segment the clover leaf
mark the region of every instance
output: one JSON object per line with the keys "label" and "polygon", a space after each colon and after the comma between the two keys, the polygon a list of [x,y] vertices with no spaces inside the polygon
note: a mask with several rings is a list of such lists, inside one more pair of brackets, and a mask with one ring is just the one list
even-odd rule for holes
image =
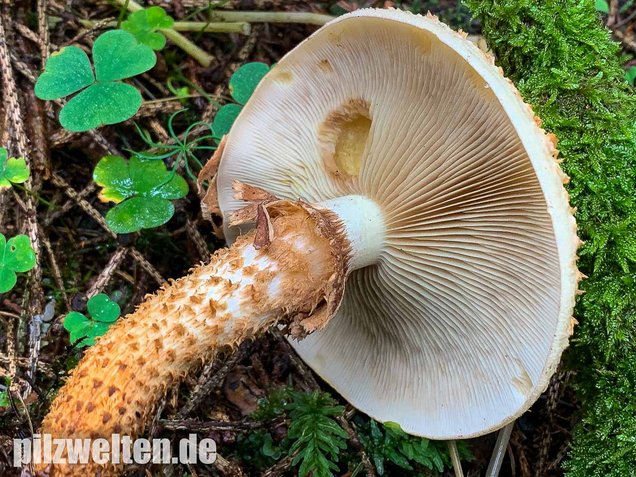
{"label": "clover leaf", "polygon": [[78,92],[61,110],[59,119],[62,126],[70,131],[79,132],[127,120],[135,114],[141,106],[142,98],[140,92],[132,86],[119,81],[142,73],[152,68],[156,62],[156,56],[151,48],[139,42],[131,33],[121,30],[112,30],[102,34],[95,40],[92,51],[95,75],[86,53],[78,47],[72,46],[66,47],[51,55],[45,66],[45,70],[38,79],[35,86],[35,93],[38,98],[46,100],[59,99]]}
{"label": "clover leaf", "polygon": [[11,187],[11,184],[17,184],[25,182],[29,176],[29,171],[24,158],[8,158],[8,154],[5,148],[0,147],[0,189]]}
{"label": "clover leaf", "polygon": [[4,293],[10,291],[15,285],[17,281],[16,273],[30,271],[35,265],[36,261],[36,257],[30,241],[29,237],[25,235],[18,235],[12,238],[7,241],[4,235],[0,232],[0,293]]}
{"label": "clover leaf", "polygon": [[215,137],[220,139],[226,134],[228,134],[232,126],[242,109],[242,106],[234,103],[230,103],[221,107],[215,116],[212,125]]}
{"label": "clover leaf", "polygon": [[158,6],[153,6],[148,8],[137,11],[129,15],[127,20],[122,23],[121,28],[135,36],[139,42],[155,50],[159,50],[163,49],[166,43],[166,37],[156,30],[173,28],[174,19],[167,14],[164,9]]}
{"label": "clover leaf", "polygon": [[251,62],[243,65],[236,70],[231,77],[229,83],[230,93],[232,97],[238,104],[232,103],[227,104],[221,107],[217,113],[213,121],[212,126],[215,138],[219,139],[230,131],[231,127],[241,111],[243,106],[249,99],[253,93],[256,87],[271,68],[266,64],[259,62]]}
{"label": "clover leaf", "polygon": [[116,321],[120,315],[121,311],[120,306],[109,298],[106,294],[101,293],[96,295],[88,300],[87,307],[90,318],[86,317],[83,313],[72,311],[67,314],[63,323],[64,328],[70,333],[70,339],[71,343],[78,343],[79,347],[94,345],[96,337],[104,335],[112,323]]}
{"label": "clover leaf", "polygon": [[229,83],[230,94],[237,103],[244,105],[249,99],[257,86],[265,75],[269,72],[270,68],[267,64],[260,62],[251,62],[243,65],[236,70],[231,77]]}
{"label": "clover leaf", "polygon": [[157,227],[166,223],[174,214],[174,206],[170,200],[179,199],[185,196],[188,191],[188,185],[183,178],[172,171],[168,171],[163,161],[159,160],[144,159],[134,156],[128,161],[119,156],[105,156],[99,162],[94,171],[93,177],[96,183],[104,188],[99,196],[102,201],[111,201],[118,204],[106,214],[106,220],[111,230],[119,234],[136,232],[142,229]]}

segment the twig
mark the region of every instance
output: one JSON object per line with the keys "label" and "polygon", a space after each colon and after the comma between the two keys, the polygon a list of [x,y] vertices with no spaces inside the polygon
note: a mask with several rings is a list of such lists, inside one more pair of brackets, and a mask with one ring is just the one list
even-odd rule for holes
{"label": "twig", "polygon": [[217,367],[216,360],[212,359],[206,365],[203,370],[194,389],[187,402],[182,407],[177,415],[177,419],[183,419],[193,411],[213,390],[219,386],[231,369],[249,353],[252,345],[252,341],[245,341],[239,347],[226,361],[222,366]]}
{"label": "twig", "polygon": [[636,41],[635,41],[630,37],[628,38],[622,31],[618,30],[613,30],[613,35],[617,38],[622,42],[625,47],[634,52],[636,52]]}
{"label": "twig", "polygon": [[[20,156],[24,157],[29,168],[33,171],[34,165],[30,155],[18,93],[8,48],[4,26],[7,19],[4,13],[0,17],[0,69],[2,69],[3,97],[9,121],[4,120],[8,128],[14,128],[12,137],[15,149]],[[24,201],[24,206],[26,214],[26,231],[35,255],[35,265],[29,273],[29,282],[23,299],[25,306],[18,328],[19,332],[25,330],[28,316],[31,329],[35,325],[33,321],[36,313],[40,312],[43,304],[41,257],[41,249],[38,234],[37,212],[35,203],[31,194],[27,194]],[[36,194],[41,184],[39,176],[30,175],[25,185],[28,190]],[[29,338],[29,354],[36,362],[39,351],[32,348],[34,341]],[[25,393],[30,391],[29,385],[26,386]]]}
{"label": "twig", "polygon": [[498,476],[507,450],[510,437],[515,422],[514,421],[502,428],[498,433],[496,442],[486,473],[486,477],[496,477]]}
{"label": "twig", "polygon": [[198,229],[194,221],[188,217],[186,221],[186,231],[188,236],[194,244],[201,259],[207,262],[210,258],[211,253],[208,249],[207,245],[202,235]]}
{"label": "twig", "polygon": [[89,299],[101,292],[110,280],[113,274],[125,258],[128,250],[124,247],[120,247],[112,254],[108,262],[104,268],[100,273],[86,293],[86,298]]}
{"label": "twig", "polygon": [[[211,65],[215,58],[200,48],[178,32],[172,29],[161,29],[160,32],[162,33],[177,46],[196,60],[204,67],[208,67]],[[143,9],[144,8],[133,0],[115,0],[116,3],[126,8],[131,12],[135,12]]]}
{"label": "twig", "polygon": [[[52,173],[51,178],[51,182],[55,185],[61,188],[66,195],[73,200],[92,218],[113,238],[117,240],[117,235],[109,228],[105,220],[97,210],[87,201],[81,197],[78,192],[74,189],[60,176],[56,173]],[[152,264],[135,248],[130,248],[129,253],[139,264],[160,286],[166,281]]]}
{"label": "twig", "polygon": [[218,421],[199,421],[195,419],[182,419],[180,420],[159,420],[158,424],[160,428],[168,430],[177,431],[205,432],[214,431],[226,431],[237,432],[251,430],[263,427],[265,423],[254,421],[240,421],[236,422]]}
{"label": "twig", "polygon": [[358,453],[360,457],[367,474],[367,477],[376,477],[376,471],[361,443],[357,434],[353,426],[349,422],[345,416],[340,416],[335,419],[349,435],[349,441],[354,448]]}
{"label": "twig", "polygon": [[460,458],[458,453],[457,444],[455,440],[448,440],[447,443],[455,477],[462,477],[464,476]]}
{"label": "twig", "polygon": [[[219,33],[236,33],[244,35],[249,35],[251,31],[251,25],[246,22],[212,22],[190,21],[176,21],[171,28],[171,29],[177,32]],[[80,19],[79,23],[88,28],[95,28],[99,23],[99,27],[105,27],[112,28],[117,26],[117,22],[113,21],[105,22],[97,22],[92,20]],[[160,30],[165,33],[166,30]]]}
{"label": "twig", "polygon": [[240,22],[259,23],[295,23],[316,25],[321,26],[334,19],[335,17],[329,15],[307,12],[275,12],[253,11],[221,11],[215,10],[210,13],[210,21]]}
{"label": "twig", "polygon": [[294,456],[289,456],[289,455],[284,458],[280,460],[262,473],[261,477],[279,477],[290,468]]}
{"label": "twig", "polygon": [[49,55],[49,51],[50,45],[46,11],[47,7],[47,0],[38,0],[36,10],[38,22],[38,29],[40,52],[41,56],[40,61],[42,71],[43,70]]}
{"label": "twig", "polygon": [[57,286],[60,290],[61,295],[67,310],[71,310],[71,305],[62,279],[61,272],[54,253],[50,242],[44,231],[40,227],[40,237],[49,258],[52,274]]}

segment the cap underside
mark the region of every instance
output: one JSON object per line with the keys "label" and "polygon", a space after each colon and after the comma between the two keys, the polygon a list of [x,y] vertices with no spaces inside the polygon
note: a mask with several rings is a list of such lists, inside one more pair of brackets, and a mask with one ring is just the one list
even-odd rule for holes
{"label": "cap underside", "polygon": [[[378,202],[385,215],[387,238],[378,264],[351,273],[341,309],[326,328],[293,345],[303,359],[352,404],[380,421],[397,421],[406,432],[433,438],[470,437],[499,428],[528,408],[544,389],[567,342],[576,281],[574,224],[550,144],[515,90],[480,51],[436,20],[393,11],[362,10],[327,25],[281,60],[259,86],[230,132],[217,179],[220,207],[226,216],[243,205],[232,197],[233,179],[263,188],[280,197],[316,202],[344,195],[362,194]],[[363,146],[347,155],[338,156],[352,139],[363,138]],[[347,131],[347,137],[325,132],[326,126]]]}

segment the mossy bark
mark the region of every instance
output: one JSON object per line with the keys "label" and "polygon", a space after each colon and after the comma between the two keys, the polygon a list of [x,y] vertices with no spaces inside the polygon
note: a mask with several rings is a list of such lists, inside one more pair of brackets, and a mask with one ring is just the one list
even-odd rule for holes
{"label": "mossy bark", "polygon": [[590,277],[580,285],[585,291],[576,308],[579,322],[565,364],[576,371],[575,388],[582,403],[582,411],[565,468],[570,477],[615,476],[636,476],[636,95],[623,78],[619,48],[602,25],[591,0],[465,0],[475,15],[482,22],[483,32],[499,63],[543,121],[543,127],[557,135],[564,169],[571,178],[569,188],[572,204],[578,208],[577,218],[581,238],[587,243],[581,248],[579,268]]}

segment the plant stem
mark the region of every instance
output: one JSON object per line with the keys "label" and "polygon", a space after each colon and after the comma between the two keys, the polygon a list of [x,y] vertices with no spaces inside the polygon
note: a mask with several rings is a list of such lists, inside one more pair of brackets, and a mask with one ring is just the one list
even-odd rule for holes
{"label": "plant stem", "polygon": [[[246,22],[218,22],[214,23],[204,22],[175,22],[171,29],[178,32],[189,32],[212,33],[236,33],[244,35],[249,35],[251,28],[250,24]],[[82,25],[88,28],[95,26],[98,22],[90,20],[78,20]],[[102,25],[106,27],[116,27],[117,23],[113,21]]]}
{"label": "plant stem", "polygon": [[274,12],[252,11],[212,11],[210,14],[210,20],[217,21],[238,22],[261,23],[294,23],[309,24],[321,26],[334,19],[335,17],[329,15],[306,12]]}
{"label": "plant stem", "polygon": [[455,440],[448,440],[447,443],[451,460],[453,466],[454,472],[455,477],[462,477],[464,476],[458,451],[457,444]]}
{"label": "plant stem", "polygon": [[218,33],[237,33],[245,35],[249,35],[251,31],[251,25],[246,22],[215,22],[213,23],[209,22],[187,21],[176,21],[172,28],[176,31],[195,32]]}
{"label": "plant stem", "polygon": [[[189,55],[193,57],[200,64],[205,67],[209,67],[214,59],[214,57],[206,52],[182,35],[173,29],[161,29],[160,31],[177,46]],[[115,0],[116,3],[126,8],[131,12],[135,12],[143,9],[144,8],[133,0]]]}

